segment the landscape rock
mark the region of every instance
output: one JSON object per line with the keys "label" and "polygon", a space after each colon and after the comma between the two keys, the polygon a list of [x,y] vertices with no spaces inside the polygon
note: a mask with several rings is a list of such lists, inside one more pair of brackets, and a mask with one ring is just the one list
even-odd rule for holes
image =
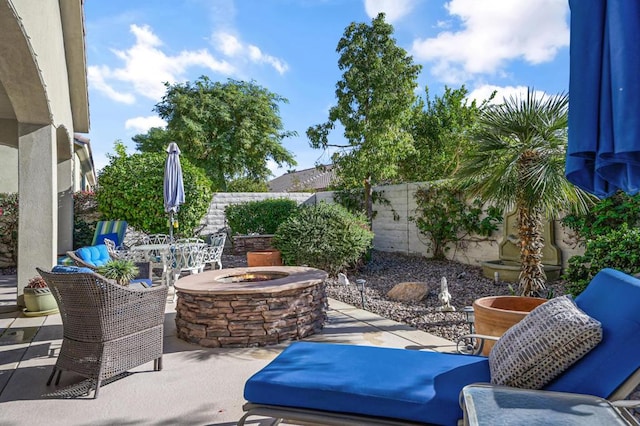
{"label": "landscape rock", "polygon": [[426,298],[429,292],[429,285],[425,282],[404,282],[396,284],[387,294],[387,297],[392,300],[410,302],[419,302]]}

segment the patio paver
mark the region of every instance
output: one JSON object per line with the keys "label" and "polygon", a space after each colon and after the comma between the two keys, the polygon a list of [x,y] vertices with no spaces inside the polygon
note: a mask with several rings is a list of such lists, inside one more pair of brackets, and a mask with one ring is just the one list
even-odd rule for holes
{"label": "patio paver", "polygon": [[[47,387],[46,382],[61,344],[62,327],[60,315],[26,318],[17,311],[0,313],[0,423],[9,426],[46,422],[50,425],[102,425],[125,424],[148,425],[164,424],[207,425],[234,425],[242,414],[244,381],[278,355],[289,343],[257,348],[202,348],[176,338],[175,305],[168,300],[165,318],[163,369],[160,373],[152,371],[152,362],[131,370],[131,375],[103,386],[98,399],[76,398],[72,399],[50,398],[43,396],[58,389],[54,386]],[[330,298],[328,320],[322,332],[306,339],[312,341],[446,351],[454,350],[453,343]],[[15,275],[12,280],[5,275],[0,282],[0,300],[5,306],[11,298],[15,307]],[[63,373],[60,387],[69,387],[83,379],[72,373]],[[20,342],[25,335],[28,341],[34,327],[37,331],[31,342]],[[261,424],[256,420],[251,424]]]}

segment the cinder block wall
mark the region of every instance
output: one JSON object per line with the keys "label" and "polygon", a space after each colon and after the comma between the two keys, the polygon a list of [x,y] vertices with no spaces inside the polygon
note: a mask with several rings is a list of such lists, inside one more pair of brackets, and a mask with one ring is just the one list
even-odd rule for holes
{"label": "cinder block wall", "polygon": [[[374,240],[374,248],[381,251],[398,252],[414,255],[422,255],[428,257],[432,255],[423,237],[419,232],[415,224],[410,218],[415,215],[416,203],[413,195],[419,187],[429,185],[425,182],[374,187],[375,191],[380,192],[389,204],[374,203],[375,218],[373,222]],[[333,192],[310,193],[215,193],[210,208],[202,223],[205,227],[200,233],[205,234],[218,232],[226,226],[224,208],[230,204],[270,198],[290,198],[301,204],[314,204],[324,201],[333,203]],[[478,265],[482,261],[499,259],[498,249],[502,236],[502,228],[500,227],[488,240],[478,243],[469,243],[465,250],[449,249],[448,257],[467,264]],[[574,255],[582,254],[585,249],[572,247],[569,236],[560,223],[556,221],[554,225],[556,244],[562,253],[563,268],[567,266],[568,259]]]}
{"label": "cinder block wall", "polygon": [[281,198],[293,199],[299,204],[304,202],[314,195],[313,193],[215,193],[213,197],[207,213],[201,223],[204,227],[199,233],[205,235],[219,232],[227,226],[224,210],[227,205],[241,203],[251,201],[258,201],[266,199]]}
{"label": "cinder block wall", "polygon": [[[430,184],[426,182],[374,187],[374,191],[380,192],[389,204],[374,204],[375,217],[373,221],[374,241],[374,246],[376,250],[392,252],[400,252],[412,255],[420,255],[428,257],[432,255],[424,237],[419,232],[414,221],[409,219],[415,215],[417,205],[414,196],[418,188]],[[469,243],[465,250],[456,250],[452,247],[446,255],[450,258],[467,264],[478,265],[483,261],[494,260],[499,258],[498,244],[502,241],[502,228],[500,224],[497,231],[485,241],[477,243]],[[567,266],[568,259],[574,255],[583,254],[583,247],[573,247],[568,234],[558,221],[554,221],[554,228],[556,244],[562,253],[563,268]],[[333,192],[324,192],[315,194],[311,201],[318,202],[322,201],[333,202]]]}

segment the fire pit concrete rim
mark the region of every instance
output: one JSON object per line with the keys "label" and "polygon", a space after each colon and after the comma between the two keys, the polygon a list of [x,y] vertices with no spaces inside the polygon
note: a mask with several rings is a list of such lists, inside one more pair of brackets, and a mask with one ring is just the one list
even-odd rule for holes
{"label": "fire pit concrete rim", "polygon": [[[292,266],[262,266],[256,267],[232,268],[208,271],[184,277],[175,282],[176,291],[191,294],[248,294],[269,292],[271,293],[303,288],[315,285],[327,279],[328,274],[324,271],[315,268]],[[222,278],[234,275],[241,275],[261,272],[276,272],[289,274],[284,277],[258,282],[240,282],[226,283],[218,281]]]}

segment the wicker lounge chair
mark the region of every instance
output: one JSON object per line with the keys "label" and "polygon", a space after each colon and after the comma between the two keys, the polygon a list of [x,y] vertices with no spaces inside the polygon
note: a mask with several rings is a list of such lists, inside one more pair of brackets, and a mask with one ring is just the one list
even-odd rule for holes
{"label": "wicker lounge chair", "polygon": [[[114,257],[108,248],[107,244],[101,244],[94,246],[83,247],[75,251],[68,251],[67,255],[72,261],[74,265],[90,269],[96,271],[98,267],[113,259],[122,258],[128,258],[133,261],[138,269],[138,275],[131,281],[134,282],[144,281],[148,286],[152,286],[152,263],[147,261],[142,261],[138,254],[134,252],[128,257]],[[110,240],[106,239],[105,243]]]}
{"label": "wicker lounge chair", "polygon": [[90,272],[84,268],[79,269],[85,272],[60,273],[37,270],[47,283],[58,304],[63,324],[63,342],[57,361],[47,383],[50,385],[57,371],[56,385],[58,385],[62,371],[71,371],[93,380],[95,384],[94,398],[97,398],[102,381],[150,361],[154,361],[154,371],[162,370],[163,336],[164,313],[168,290],[166,286],[161,286],[144,289],[135,289],[114,284],[98,274]]}
{"label": "wicker lounge chair", "polygon": [[[290,423],[304,422],[314,424],[435,424],[454,425],[462,416],[459,400],[460,393],[466,385],[491,381],[494,377],[494,367],[501,368],[493,351],[488,358],[480,356],[337,344],[294,342],[275,359],[245,383],[244,395],[248,403],[244,405],[245,414],[237,424],[243,426],[248,416],[259,415],[285,420]],[[576,298],[574,308],[583,311],[591,324],[595,322],[602,336],[578,358],[573,350],[573,339],[557,339],[559,343],[552,351],[541,353],[542,359],[532,367],[551,368],[559,357],[578,361],[564,370],[557,370],[558,375],[549,375],[549,382],[540,387],[545,390],[593,395],[615,401],[626,398],[640,382],[640,341],[637,337],[640,333],[640,280],[613,269],[604,269],[595,276],[585,291]],[[533,351],[536,345],[526,338],[517,343],[524,352]],[[522,374],[538,379],[543,373],[532,368]],[[559,311],[559,315],[574,318],[573,312]],[[517,361],[528,358],[527,354],[512,358]],[[542,322],[537,330],[545,330],[548,324]],[[548,340],[550,333],[537,333]],[[504,335],[503,343],[511,341]]]}

